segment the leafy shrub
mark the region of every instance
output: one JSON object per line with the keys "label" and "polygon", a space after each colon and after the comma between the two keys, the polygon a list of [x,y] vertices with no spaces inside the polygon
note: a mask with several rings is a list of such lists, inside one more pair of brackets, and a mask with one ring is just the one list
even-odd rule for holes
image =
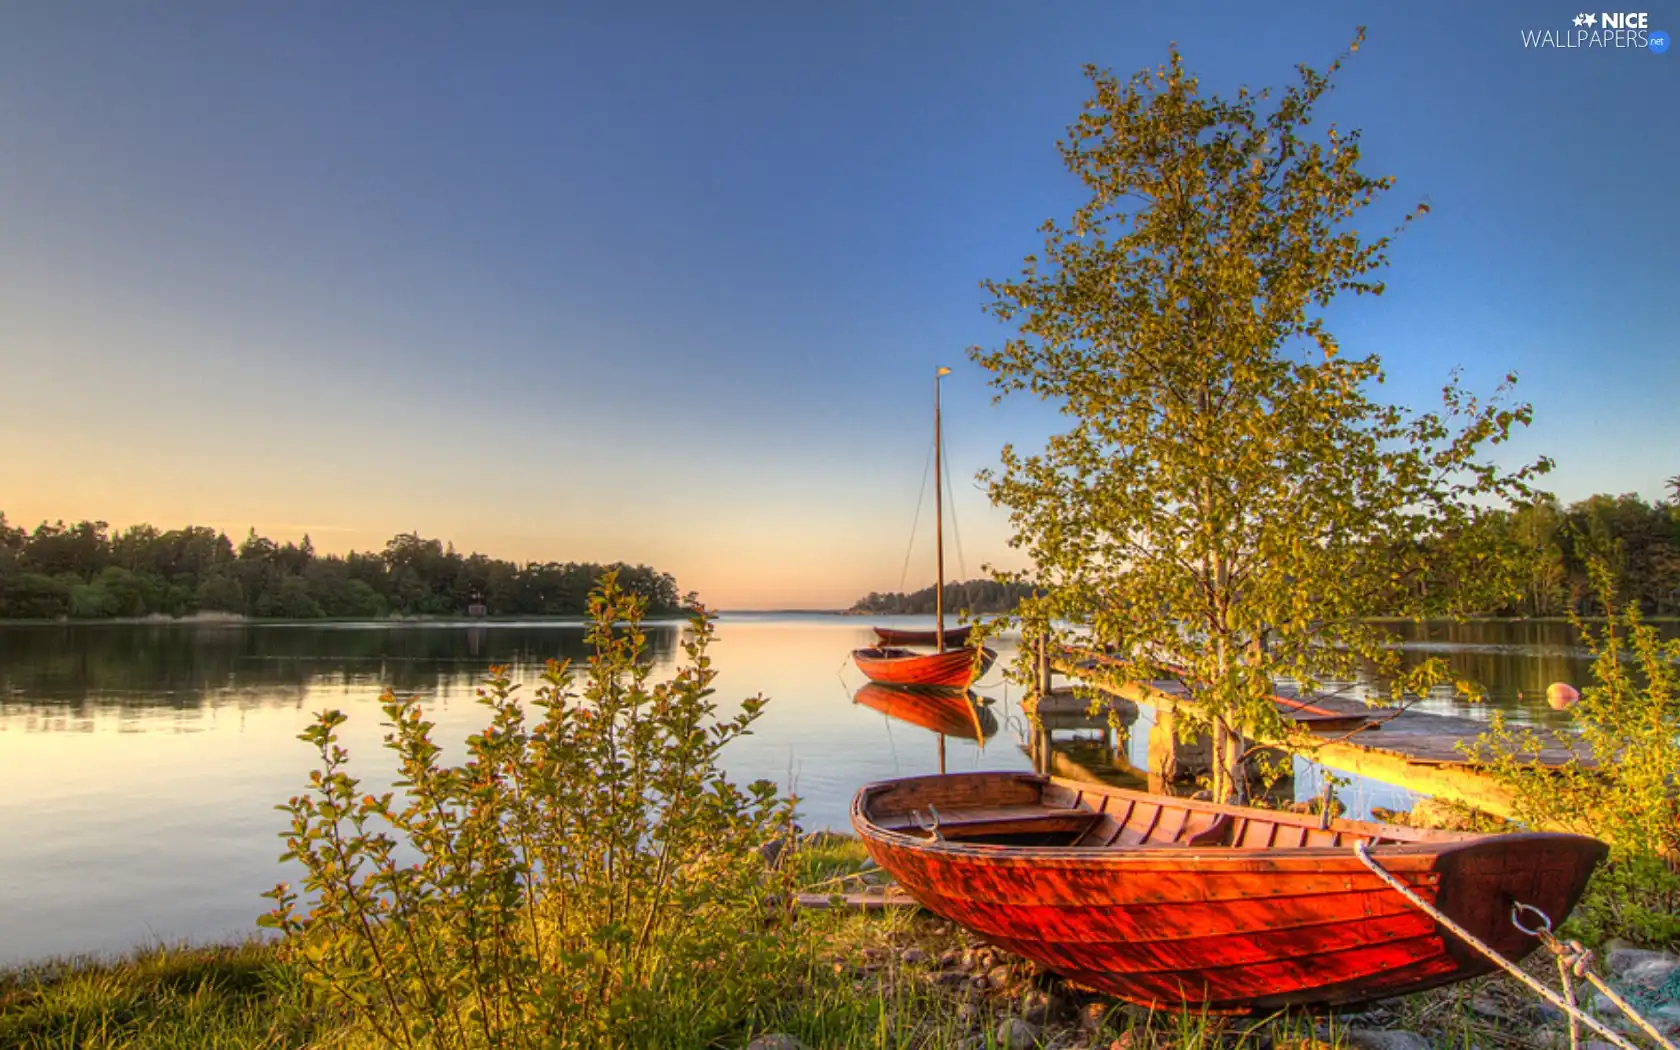
{"label": "leafy shrub", "polygon": [[1514,731],[1497,718],[1484,741],[1495,758],[1494,774],[1514,791],[1516,817],[1527,825],[1568,830],[1595,837],[1610,846],[1610,863],[1599,871],[1575,917],[1578,930],[1593,940],[1612,935],[1665,945],[1680,937],[1680,877],[1674,869],[1680,857],[1680,800],[1674,778],[1680,767],[1680,640],[1664,641],[1656,628],[1644,622],[1636,602],[1618,611],[1610,570],[1601,562],[1590,568],[1604,607],[1613,612],[1600,632],[1589,631],[1577,616],[1571,619],[1593,654],[1592,681],[1571,713],[1580,739],[1598,759],[1597,767],[1541,768],[1530,759],[1540,746],[1532,731]]}
{"label": "leafy shrub", "polygon": [[765,867],[758,850],[791,815],[769,781],[738,789],[718,767],[719,752],[758,718],[764,699],[748,699],[734,718],[720,718],[710,697],[715,672],[705,652],[713,630],[703,611],[694,616],[685,664],[670,681],[651,684],[641,620],[645,601],[624,592],[610,573],[591,597],[593,655],[574,694],[572,668],[551,661],[532,704],[541,714],[530,722],[504,669],[495,669],[478,699],[492,711],[489,726],[469,739],[465,764],[445,767],[417,701],[386,694],[387,746],[399,756],[401,796],[364,794],[336,737],[347,716],[328,710],[301,736],[321,753],[310,791],[282,807],[292,818],[287,855],[303,863],[311,910],[284,884],[268,894],[277,905],[262,923],[286,932],[285,950],[314,984],[351,1009],[374,1037],[390,1047],[692,1045],[704,1027],[743,1005],[719,1000],[751,996],[751,982],[726,978],[752,963],[767,941],[760,919]]}

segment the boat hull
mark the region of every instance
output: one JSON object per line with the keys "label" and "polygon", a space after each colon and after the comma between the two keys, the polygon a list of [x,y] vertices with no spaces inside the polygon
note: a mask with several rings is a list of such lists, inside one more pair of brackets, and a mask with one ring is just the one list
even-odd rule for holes
{"label": "boat hull", "polygon": [[931,687],[896,687],[871,682],[860,688],[854,696],[854,703],[943,736],[982,741],[996,733],[998,727],[996,717],[988,710],[979,706],[974,697],[966,691]]}
{"label": "boat hull", "polygon": [[964,690],[989,670],[996,658],[996,653],[988,648],[980,649],[976,660],[976,650],[967,648],[928,654],[898,648],[878,647],[856,650],[852,653],[855,664],[871,681],[887,685],[940,687]]}
{"label": "boat hull", "polygon": [[[1293,1006],[1345,1006],[1419,991],[1488,973],[1495,965],[1445,930],[1382,881],[1353,854],[1352,843],[1364,839],[1378,863],[1506,958],[1520,959],[1537,944],[1509,922],[1514,900],[1534,905],[1560,923],[1573,907],[1606,849],[1595,840],[1567,834],[1454,835],[1338,820],[1321,832],[1312,817],[1165,800],[1133,792],[1017,774],[962,774],[867,786],[853,803],[853,823],[873,858],[927,909],[1075,981],[1148,1007],[1237,1013]],[[1050,786],[1106,813],[1154,806],[1151,823],[1222,820],[1240,836],[1236,844],[1202,846],[1170,841],[1100,846],[1014,846],[950,839],[939,841],[882,826],[870,813],[869,794],[902,785],[942,781],[927,797],[928,812],[961,813],[963,791],[1006,779]]]}
{"label": "boat hull", "polygon": [[[873,629],[881,646],[934,646],[938,644],[939,631],[935,630],[916,630],[875,627]],[[945,645],[948,648],[965,646],[972,631],[971,625],[956,628],[947,629],[944,633]]]}

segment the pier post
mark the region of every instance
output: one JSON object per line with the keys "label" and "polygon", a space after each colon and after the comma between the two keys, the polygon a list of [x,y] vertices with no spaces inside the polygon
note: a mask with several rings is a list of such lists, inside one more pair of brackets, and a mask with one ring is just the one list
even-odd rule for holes
{"label": "pier post", "polygon": [[1154,723],[1150,729],[1148,741],[1148,772],[1153,790],[1158,779],[1162,785],[1188,780],[1207,773],[1211,769],[1212,743],[1209,734],[1201,734],[1189,742],[1179,741],[1176,730],[1176,703],[1168,701],[1157,707]]}
{"label": "pier post", "polygon": [[1048,695],[1052,691],[1053,681],[1053,670],[1050,656],[1049,631],[1047,627],[1037,632],[1035,644],[1036,648],[1035,661],[1037,691],[1040,696]]}

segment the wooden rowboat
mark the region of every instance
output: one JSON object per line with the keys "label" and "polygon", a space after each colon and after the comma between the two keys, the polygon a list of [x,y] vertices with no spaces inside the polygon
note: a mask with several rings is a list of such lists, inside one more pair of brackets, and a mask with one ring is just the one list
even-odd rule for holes
{"label": "wooden rowboat", "polygon": [[1081,984],[1151,1007],[1236,1013],[1293,1006],[1340,1006],[1401,995],[1486,974],[1494,966],[1387,885],[1353,852],[1354,842],[1365,842],[1374,861],[1507,959],[1520,959],[1537,945],[1510,920],[1513,901],[1533,905],[1559,924],[1574,906],[1607,847],[1592,838],[1561,834],[1480,835],[1336,820],[1321,828],[1317,817],[1176,799],[1029,774],[973,773],[888,781],[864,787],[853,800],[852,821],[872,857],[927,909]]}
{"label": "wooden rowboat", "polygon": [[[872,628],[882,646],[935,646],[939,644],[939,632],[935,630],[912,630],[877,627]],[[966,644],[973,627],[966,625],[961,627],[946,629],[943,633],[945,648],[960,648]]]}
{"label": "wooden rowboat", "polygon": [[989,648],[963,648],[928,654],[900,648],[876,647],[852,651],[852,656],[859,669],[873,682],[901,686],[925,686],[966,689],[992,666],[997,654]]}
{"label": "wooden rowboat", "polygon": [[966,691],[926,687],[894,687],[869,682],[854,695],[855,703],[941,735],[983,742],[998,731],[998,723],[991,711],[978,705],[976,697]]}

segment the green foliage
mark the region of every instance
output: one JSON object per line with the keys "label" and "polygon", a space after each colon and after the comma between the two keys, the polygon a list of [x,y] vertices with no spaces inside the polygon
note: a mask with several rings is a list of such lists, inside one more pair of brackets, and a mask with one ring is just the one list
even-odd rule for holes
{"label": "green foliage", "polygon": [[[978,578],[960,583],[946,583],[943,590],[944,606],[948,612],[959,610],[970,614],[1009,612],[1015,609],[1021,600],[1034,594],[1034,588],[1018,583]],[[898,592],[881,593],[873,592],[857,601],[849,611],[856,613],[897,614],[933,614],[936,610],[934,586],[906,594]]]}
{"label": "green foliage", "polygon": [[[1416,414],[1371,398],[1383,375],[1377,357],[1348,357],[1325,323],[1324,310],[1340,293],[1379,294],[1390,236],[1366,238],[1352,224],[1393,182],[1360,172],[1360,134],[1331,127],[1311,138],[1308,127],[1342,60],[1322,73],[1300,66],[1300,81],[1277,96],[1241,89],[1233,99],[1204,95],[1173,51],[1168,65],[1125,82],[1088,67],[1095,91],[1060,149],[1089,196],[1068,223],[1047,222],[1044,257],[1029,256],[1018,280],[987,283],[996,316],[1019,331],[999,349],[970,351],[1001,393],[1026,392],[1058,403],[1073,425],[1032,456],[1004,447],[1001,473],[985,473],[994,502],[1010,509],[1015,545],[1029,552],[1046,599],[1022,603],[1022,618],[1039,629],[1058,621],[1090,624],[1097,642],[1126,655],[1116,674],[1147,679],[1175,671],[1197,701],[1184,731],[1211,728],[1226,772],[1237,767],[1234,730],[1281,734],[1282,722],[1265,697],[1274,678],[1287,675],[1307,686],[1374,667],[1401,691],[1421,691],[1446,678],[1445,662],[1433,659],[1407,672],[1371,615],[1457,616],[1503,601],[1515,588],[1513,559],[1488,536],[1486,505],[1533,498],[1526,481],[1550,466],[1543,460],[1507,476],[1481,456],[1530,419],[1529,406],[1482,402],[1450,383],[1440,411]],[[1419,588],[1417,581],[1437,572],[1452,576],[1451,588]]]}
{"label": "green foliage", "polygon": [[[1576,618],[1574,623],[1594,655],[1593,680],[1570,713],[1579,739],[1599,761],[1597,766],[1540,767],[1533,759],[1541,744],[1531,731],[1512,728],[1496,715],[1493,727],[1477,744],[1494,758],[1492,773],[1513,792],[1516,817],[1527,825],[1572,831],[1598,838],[1611,848],[1610,865],[1595,878],[1593,890],[1577,914],[1591,936],[1616,935],[1667,945],[1680,937],[1680,880],[1674,869],[1680,858],[1680,799],[1675,778],[1680,766],[1680,640],[1664,641],[1657,629],[1643,622],[1637,603],[1629,603],[1596,632]],[[1590,566],[1604,608],[1617,609],[1613,570],[1600,561]]]}
{"label": "green foliage", "polygon": [[146,524],[132,526],[111,537],[106,522],[40,524],[32,533],[9,525],[0,512],[0,619],[103,618],[219,612],[290,619],[381,617],[388,614],[461,616],[480,603],[490,615],[577,616],[587,612],[587,596],[603,573],[616,570],[623,587],[647,600],[650,610],[664,615],[686,607],[673,577],[648,567],[586,563],[532,563],[522,566],[476,554],[464,556],[439,541],[406,534],[393,538],[379,554],[318,555],[309,537],[282,545],[251,531],[237,549],[224,533],[198,526],[164,532]]}
{"label": "green foliage", "polygon": [[702,612],[694,616],[686,663],[670,681],[650,684],[641,619],[646,605],[609,574],[591,600],[593,653],[576,693],[570,666],[551,663],[532,704],[541,715],[532,722],[500,669],[479,696],[491,713],[488,728],[468,740],[465,764],[446,767],[416,700],[386,695],[387,745],[400,759],[399,794],[367,795],[347,770],[348,753],[336,742],[344,714],[328,710],[303,736],[322,756],[308,792],[282,807],[293,816],[286,858],[302,863],[311,910],[285,885],[269,893],[277,905],[263,923],[286,932],[288,953],[309,980],[352,1008],[383,1044],[391,1046],[634,1046],[703,1043],[694,1025],[740,1009],[752,983],[725,979],[770,949],[761,921],[764,864],[757,850],[791,815],[772,784],[761,780],[742,792],[718,768],[719,752],[757,719],[764,700],[749,698],[733,718],[721,718],[711,698],[710,623]]}

